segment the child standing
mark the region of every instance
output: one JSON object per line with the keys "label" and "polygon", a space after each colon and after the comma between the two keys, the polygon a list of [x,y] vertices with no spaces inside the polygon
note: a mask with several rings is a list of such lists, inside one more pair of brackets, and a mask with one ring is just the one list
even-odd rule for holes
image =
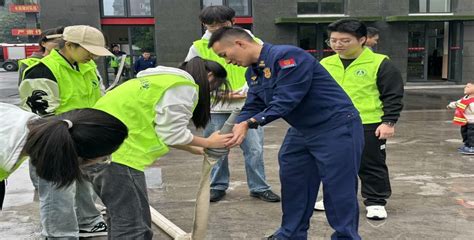
{"label": "child standing", "polygon": [[464,145],[458,149],[462,154],[474,155],[474,104],[472,104],[474,101],[474,84],[470,83],[467,83],[464,89],[464,97],[456,101],[451,102],[447,107],[452,109],[456,109],[454,115],[453,124],[461,126],[461,134]]}

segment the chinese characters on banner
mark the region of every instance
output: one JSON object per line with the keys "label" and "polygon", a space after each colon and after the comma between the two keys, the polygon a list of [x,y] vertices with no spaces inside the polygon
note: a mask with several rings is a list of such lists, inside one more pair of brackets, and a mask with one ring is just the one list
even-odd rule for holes
{"label": "chinese characters on banner", "polygon": [[12,29],[11,32],[12,32],[12,36],[22,36],[37,35],[41,35],[41,30],[39,29]]}
{"label": "chinese characters on banner", "polygon": [[27,12],[36,13],[40,11],[40,8],[38,4],[24,5],[10,4],[9,7],[10,12]]}

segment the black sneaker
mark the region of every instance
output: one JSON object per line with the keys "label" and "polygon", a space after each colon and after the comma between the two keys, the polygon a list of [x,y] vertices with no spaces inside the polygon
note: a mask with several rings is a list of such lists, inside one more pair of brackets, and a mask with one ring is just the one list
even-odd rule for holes
{"label": "black sneaker", "polygon": [[222,199],[226,194],[227,193],[223,190],[221,190],[211,189],[210,192],[210,202],[217,202],[221,200],[222,200]]}
{"label": "black sneaker", "polygon": [[106,222],[101,222],[92,227],[87,229],[80,229],[79,236],[80,237],[90,237],[103,236],[107,236],[107,225],[104,223]]}
{"label": "black sneaker", "polygon": [[279,238],[273,235],[271,235],[269,236],[262,239],[264,240],[279,240]]}
{"label": "black sneaker", "polygon": [[267,190],[263,192],[252,192],[251,191],[250,196],[261,199],[261,200],[269,202],[280,202],[280,197],[276,194],[270,190]]}

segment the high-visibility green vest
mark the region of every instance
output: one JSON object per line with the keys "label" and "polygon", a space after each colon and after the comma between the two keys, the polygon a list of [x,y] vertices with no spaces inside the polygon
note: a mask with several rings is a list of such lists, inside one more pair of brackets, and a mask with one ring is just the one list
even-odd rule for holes
{"label": "high-visibility green vest", "polygon": [[110,56],[108,57],[109,61],[110,67],[114,68],[118,68],[119,66],[119,61],[117,56]]}
{"label": "high-visibility green vest", "polygon": [[232,91],[240,91],[245,85],[246,81],[245,77],[245,73],[247,69],[246,67],[242,67],[235,65],[226,63],[225,59],[218,56],[213,50],[208,48],[209,40],[205,39],[199,39],[201,40],[193,41],[193,45],[199,53],[201,58],[214,61],[219,63],[220,65],[224,67],[227,73],[227,78],[230,85]]}
{"label": "high-visibility green vest", "polygon": [[190,80],[178,75],[165,74],[161,75],[147,76],[129,80],[118,87],[109,92],[98,101],[94,108],[104,111],[114,116],[123,122],[129,128],[128,137],[117,151],[112,154],[112,161],[142,171],[151,164],[158,158],[166,154],[169,150],[167,146],[156,133],[154,120],[156,115],[155,108],[156,105],[168,89],[175,86],[183,85],[194,86],[198,91],[198,86]]}
{"label": "high-visibility green vest", "polygon": [[373,52],[368,48],[366,46],[360,56],[356,59],[345,69],[340,58],[337,54],[322,59],[320,63],[323,65],[330,74],[339,84],[349,96],[360,114],[363,124],[379,123],[383,114],[383,105],[380,99],[380,94],[376,83],[378,70],[383,60],[389,57],[385,55],[379,54]]}
{"label": "high-visibility green vest", "polygon": [[25,71],[27,68],[35,64],[41,60],[41,58],[35,57],[31,57],[17,61],[19,62],[19,66],[18,70],[19,74],[19,79],[18,86],[20,86],[22,79],[23,81]]}
{"label": "high-visibility green vest", "polygon": [[93,60],[83,64],[79,62],[79,71],[72,68],[70,63],[54,49],[52,49],[49,55],[44,57],[39,61],[26,69],[25,73],[31,68],[35,66],[41,62],[50,69],[56,79],[59,90],[60,104],[55,111],[56,115],[75,109],[82,108],[92,107],[101,96],[99,79],[96,73],[97,66]]}
{"label": "high-visibility green vest", "polygon": [[[34,64],[35,64],[41,60],[41,58],[34,57],[30,57],[25,59],[19,60],[19,65],[24,64],[24,65],[28,67],[33,65]],[[19,73],[22,74],[24,73]]]}

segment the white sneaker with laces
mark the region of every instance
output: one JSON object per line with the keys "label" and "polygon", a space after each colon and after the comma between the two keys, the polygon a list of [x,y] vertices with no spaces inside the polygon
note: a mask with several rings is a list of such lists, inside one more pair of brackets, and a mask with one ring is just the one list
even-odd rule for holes
{"label": "white sneaker with laces", "polygon": [[322,200],[316,202],[314,208],[315,211],[325,211],[325,209],[323,199],[320,199]]}
{"label": "white sneaker with laces", "polygon": [[369,219],[374,220],[382,220],[387,218],[387,213],[384,206],[378,205],[374,205],[372,206],[368,206],[366,207],[367,213],[366,217]]}

